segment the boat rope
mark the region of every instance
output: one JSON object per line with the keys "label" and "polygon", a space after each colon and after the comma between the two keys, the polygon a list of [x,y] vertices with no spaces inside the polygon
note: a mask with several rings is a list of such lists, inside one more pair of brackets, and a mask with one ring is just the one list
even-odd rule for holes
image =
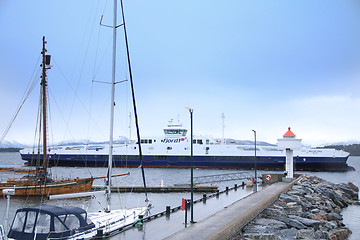
{"label": "boat rope", "polygon": [[134,110],[134,114],[136,129],[139,151],[140,162],[143,180],[144,189],[146,200],[146,202],[149,202],[148,198],[146,184],[144,169],[143,164],[143,158],[141,146],[140,135],[137,112],[135,97],[133,81],[131,68],[131,64],[130,59],[128,42],[126,29],[125,18],[124,13],[123,2],[124,1],[120,0],[122,15],[124,34],[126,48],[127,58],[129,73],[131,89],[133,105]]}
{"label": "boat rope", "polygon": [[[89,14],[89,18],[87,20],[86,26],[84,29],[81,43],[85,42],[85,39],[87,39],[87,43],[85,48],[85,52],[80,69],[79,77],[78,77],[74,88],[72,88],[74,92],[74,97],[72,101],[72,103],[69,109],[70,111],[67,122],[68,125],[70,123],[73,111],[74,111],[76,99],[79,99],[79,95],[78,91],[80,87],[80,83],[82,78],[85,67],[85,65],[89,51],[90,47],[90,44],[92,40],[93,33],[96,17],[94,16],[93,20],[93,24],[91,24],[90,31],[90,37],[86,38],[86,32],[89,28],[89,24],[91,20]],[[82,47],[78,47],[78,53],[76,59],[78,59],[81,51]],[[65,132],[64,130],[64,135],[63,139],[65,140],[68,129],[67,128]],[[74,69],[72,75],[73,76],[77,68],[74,64]],[[99,3],[98,2],[96,12],[99,7]],[[83,106],[84,105],[81,100],[80,102]],[[85,47],[85,44],[80,45]],[[86,110],[88,108],[84,107],[85,111]],[[70,77],[71,80],[74,77]],[[70,86],[72,85],[68,82]],[[91,7],[94,8],[94,6]]]}
{"label": "boat rope", "polygon": [[[40,69],[38,69],[39,62],[41,55],[39,55],[39,57],[37,61],[34,69],[29,82],[28,83],[21,101],[20,102],[13,116],[5,130],[1,136],[0,141],[0,145],[10,130],[13,124],[21,109],[31,93],[38,82],[39,81]],[[34,74],[36,72],[35,76],[34,78]],[[37,73],[36,71],[37,68]]]}
{"label": "boat rope", "polygon": [[[78,100],[80,104],[87,113],[89,114],[90,118],[97,128],[100,129],[100,128],[97,123],[99,122],[92,117],[91,118],[91,113],[84,103],[76,93],[76,91],[71,84],[69,80],[64,73],[58,64],[57,64],[55,59],[53,59],[54,64],[59,70],[61,74],[67,83],[69,87],[77,97]],[[61,113],[62,118],[66,126],[68,132],[70,132],[69,121],[67,121],[65,120],[65,116]],[[60,107],[57,103],[57,107],[59,111],[60,112],[61,112]],[[106,137],[104,133],[100,131],[98,132],[102,133],[104,138]],[[101,113],[103,112],[102,110]],[[65,135],[64,138],[65,140]],[[104,110],[104,107],[103,108]],[[71,136],[71,133],[70,134]],[[90,135],[91,137],[91,134]]]}
{"label": "boat rope", "polygon": [[39,169],[41,164],[40,165],[40,161],[41,151],[40,153],[41,139],[42,123],[41,118],[42,120],[42,94],[40,94],[39,99],[39,105],[38,122],[39,129],[38,130],[39,135],[37,136],[38,138],[38,144],[37,142],[38,150],[36,162],[36,168]]}
{"label": "boat rope", "polygon": [[65,118],[61,110],[59,105],[54,96],[51,90],[51,89],[49,90],[51,97],[52,95],[52,98],[58,110],[61,117],[65,124],[65,126],[67,130],[73,139],[74,139],[74,138],[71,132],[69,127],[68,122],[66,122]]}
{"label": "boat rope", "polygon": [[[37,166],[37,162],[38,154],[35,155],[35,146],[38,146],[38,152],[39,150],[40,142],[36,143],[37,139],[38,136],[37,136],[40,118],[41,105],[40,104],[41,100],[41,96],[39,96],[40,98],[38,106],[37,117],[35,125],[34,137],[33,142],[33,147],[32,151],[31,164],[29,165],[35,166],[33,165]],[[40,140],[41,139],[37,140],[40,141]],[[35,160],[35,165],[34,163]]]}

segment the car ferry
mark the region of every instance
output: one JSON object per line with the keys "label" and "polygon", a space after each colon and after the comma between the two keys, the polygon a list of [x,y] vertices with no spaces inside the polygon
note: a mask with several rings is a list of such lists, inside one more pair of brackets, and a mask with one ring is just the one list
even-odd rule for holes
{"label": "car ferry", "polygon": [[[225,141],[203,136],[193,137],[193,167],[198,168],[231,169],[250,169],[254,168],[255,160],[255,147],[254,143],[250,141],[241,143],[234,141]],[[179,123],[174,123],[170,121],[168,125],[163,129],[164,137],[144,138],[140,140],[143,156],[143,166],[153,168],[189,168],[191,160],[191,138],[187,136],[188,130]],[[48,163],[54,166],[77,166],[100,167],[107,166],[109,150],[107,144],[91,144],[87,145],[58,146],[48,148]],[[294,170],[322,171],[338,171],[355,170],[346,164],[350,153],[341,150],[327,149],[304,148],[294,151]],[[281,149],[276,145],[264,143],[257,143],[256,148],[256,164],[258,169],[264,169],[283,170],[285,165],[285,150]],[[113,151],[113,165],[116,167],[140,167],[140,162],[138,144],[136,141],[127,141],[123,143],[114,144]],[[22,159],[26,161],[28,165],[35,165],[38,154],[38,149],[28,148],[20,151]]]}

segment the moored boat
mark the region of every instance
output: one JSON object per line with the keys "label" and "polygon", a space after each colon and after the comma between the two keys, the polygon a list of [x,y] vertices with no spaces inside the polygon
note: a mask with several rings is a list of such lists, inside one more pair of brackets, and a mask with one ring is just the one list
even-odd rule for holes
{"label": "moored boat", "polygon": [[[211,138],[211,137],[200,136],[193,139],[194,153],[194,168],[244,169],[250,169],[254,167],[254,155],[255,147],[251,141],[246,142],[224,141]],[[159,138],[145,138],[141,139],[143,151],[143,166],[154,168],[190,168],[190,138],[187,137],[187,129],[180,124],[171,122],[163,129],[165,137]],[[91,145],[57,146],[54,149],[50,148],[48,152],[50,164],[58,166],[106,166],[108,147],[101,144]],[[328,149],[303,148],[294,152],[294,170],[324,171],[338,171],[355,170],[346,164],[350,153],[341,150]],[[262,143],[258,143],[256,147],[256,160],[258,169],[265,169],[284,170],[285,160],[285,151],[278,148],[277,145]],[[135,141],[128,141],[122,144],[114,144],[113,166],[118,167],[137,167],[141,165],[138,155],[137,145]],[[31,149],[24,149],[20,151],[23,160],[31,164],[31,157],[33,153]]]}
{"label": "moored boat", "polygon": [[[50,61],[51,56],[46,54],[47,51],[45,47],[46,45],[45,37],[43,37],[42,60],[41,68],[42,66],[41,86],[40,117],[41,121],[39,129],[43,129],[42,133],[38,132],[40,137],[42,134],[42,142],[44,147],[42,149],[38,148],[39,151],[42,150],[42,154],[39,153],[32,158],[34,165],[36,165],[36,169],[0,168],[0,171],[7,172],[24,173],[28,173],[28,175],[21,178],[9,179],[5,182],[0,182],[0,195],[3,195],[3,189],[13,188],[15,191],[15,196],[46,196],[56,194],[61,194],[83,192],[90,191],[93,183],[94,177],[57,180],[52,179],[48,172],[48,166],[47,143],[47,88],[48,84],[46,71],[51,68]],[[39,159],[39,155],[41,155],[41,164]],[[104,176],[99,178],[106,178]]]}
{"label": "moored boat", "polygon": [[143,207],[128,209],[116,210],[106,213],[100,212],[92,213],[88,213],[83,209],[78,207],[66,206],[61,207],[57,206],[37,206],[39,207],[24,208],[18,209],[16,213],[12,224],[8,234],[8,239],[12,239],[31,240],[35,239],[39,240],[54,239],[60,240],[61,239],[67,240],[76,239],[89,239],[97,236],[100,238],[116,230],[118,231],[122,229],[133,225],[142,220],[142,214],[146,214],[147,209]]}

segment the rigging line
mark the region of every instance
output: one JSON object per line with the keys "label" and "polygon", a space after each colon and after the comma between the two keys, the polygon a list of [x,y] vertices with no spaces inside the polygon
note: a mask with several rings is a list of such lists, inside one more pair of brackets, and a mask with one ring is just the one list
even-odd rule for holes
{"label": "rigging line", "polygon": [[128,43],[127,36],[125,21],[124,11],[123,6],[123,2],[124,1],[120,0],[122,15],[123,24],[125,41],[126,47],[128,65],[130,80],[131,88],[132,92],[132,96],[134,112],[136,128],[139,149],[140,161],[142,173],[144,187],[145,197],[147,202],[148,200],[146,185],[145,176],[143,164],[143,159],[141,146],[140,139],[140,134],[139,130],[137,113],[135,97],[133,82],[131,67],[131,63],[130,60]]}
{"label": "rigging line", "polygon": [[112,40],[110,37],[107,44],[104,44],[106,47],[104,51],[104,53],[103,53],[98,66],[97,65],[97,70],[96,68],[93,76],[93,81],[96,78],[97,74],[97,73],[101,67],[104,61],[105,57],[109,56],[108,55],[107,53],[109,48],[110,48],[112,42],[110,41]]}
{"label": "rigging line", "polygon": [[[80,83],[84,69],[85,64],[89,50],[89,48],[92,38],[95,22],[96,17],[94,15],[92,26],[90,30],[90,36],[88,39],[87,45],[85,51],[85,55],[83,59],[79,77],[77,81],[75,92],[75,96],[72,103],[70,110],[69,118],[68,119],[68,123],[70,122],[73,110],[74,110],[75,100],[76,99],[78,95],[78,91]],[[86,27],[83,34],[83,41],[85,37],[85,32],[89,24],[90,20],[90,15],[87,21]],[[99,6],[99,1],[97,7],[96,11],[97,11]],[[66,132],[65,131],[64,136],[66,136]],[[80,49],[79,50],[80,52]]]}
{"label": "rigging line", "polygon": [[[54,146],[54,135],[52,118],[51,109],[51,104],[49,96],[49,94],[50,88],[48,83],[47,91],[48,107],[48,113],[47,115],[49,119],[49,123],[47,125],[51,130],[52,131],[47,131],[47,133],[50,133],[51,137],[51,139],[47,139],[51,141],[51,146]],[[50,175],[51,177],[51,174]]]}
{"label": "rigging line", "polygon": [[[30,94],[34,88],[39,78],[36,78],[36,76],[32,82],[31,83],[29,88],[29,83],[27,87],[27,92],[25,91],[24,95],[18,106],[18,107],[11,120],[3,133],[0,139],[0,143],[2,142],[10,130],[20,111],[26,101],[30,95]],[[39,69],[37,74],[35,75],[38,76],[40,69]],[[33,73],[31,78],[33,77],[34,71]]]}
{"label": "rigging line", "polygon": [[[87,140],[88,138],[87,144],[89,143],[90,139],[90,130],[91,114],[92,106],[93,92],[93,88],[94,84],[92,81],[91,85],[90,100],[89,109],[88,120],[87,135]],[[87,159],[87,155],[86,153],[86,157]]]}
{"label": "rigging line", "polygon": [[64,115],[63,115],[57,102],[55,99],[55,98],[50,88],[50,94],[52,98],[55,103],[55,104],[59,111],[61,117],[65,124],[66,128],[73,139],[74,139],[74,138],[71,133],[70,129],[67,122],[66,121]]}
{"label": "rigging line", "polygon": [[[101,66],[104,61],[104,59],[107,55],[107,51],[111,45],[112,39],[110,38],[109,37],[108,44],[105,44],[106,47],[104,52],[102,56],[99,64],[96,69],[96,65],[95,63],[94,65],[93,80],[95,80],[97,73]],[[95,60],[97,59],[98,53],[99,40],[101,35],[100,32],[102,28],[101,26],[101,22],[100,21],[99,28],[98,41],[96,51],[96,56]],[[103,16],[105,12],[105,10],[107,6],[108,1],[106,0],[105,3],[103,10],[101,15]],[[96,61],[94,62],[96,63]]]}
{"label": "rigging line", "polygon": [[41,122],[42,117],[42,113],[41,108],[42,110],[42,105],[43,103],[41,94],[42,90],[40,90],[40,95],[39,112],[39,128],[38,145],[38,156],[36,162],[36,168],[39,169],[40,167],[40,152],[42,129],[42,120]]}
{"label": "rigging line", "polygon": [[[61,75],[63,76],[71,90],[75,93],[75,89],[72,86],[69,81],[60,67],[53,58],[52,60],[53,62],[60,71]],[[76,96],[79,101],[81,105],[87,113],[91,116],[91,113],[87,108],[83,102],[80,98],[80,97],[76,95]],[[94,123],[96,126],[97,127],[100,129],[100,127],[98,125],[96,120],[91,117],[91,119]]]}
{"label": "rigging line", "polygon": [[[49,83],[46,89],[47,89],[46,96],[47,94],[48,112],[47,116],[49,120],[47,125],[51,130],[51,131],[47,131],[47,135],[50,132],[51,136],[51,139],[47,136],[47,139],[51,141],[51,145],[53,146],[54,144],[53,139],[54,141],[54,137],[53,135],[54,131],[52,129],[53,125],[52,124],[51,105],[50,99],[49,96],[49,90],[50,92]],[[52,171],[50,167],[49,169],[48,167],[50,163],[47,160],[47,166],[46,165],[47,173],[52,179]],[[48,147],[49,148],[50,148],[49,144]],[[48,170],[50,169],[50,171]],[[47,152],[47,149],[46,150]],[[49,156],[48,157],[49,159]]]}
{"label": "rigging line", "polygon": [[95,57],[93,69],[93,81],[95,78],[95,74],[96,76],[95,72],[97,63],[97,59],[99,47],[100,35],[101,35],[100,31],[101,33],[101,26],[98,26],[99,30],[98,31],[98,37],[96,46]]}
{"label": "rigging line", "polygon": [[[34,135],[33,144],[33,154],[34,156],[35,148],[36,144],[38,147],[39,149],[39,144],[37,145],[36,142],[38,130],[40,114],[41,105],[39,104],[38,105],[37,117],[36,122]],[[41,98],[41,93],[39,97]],[[41,100],[39,100],[39,103],[40,103]],[[32,158],[33,160],[33,157]]]}

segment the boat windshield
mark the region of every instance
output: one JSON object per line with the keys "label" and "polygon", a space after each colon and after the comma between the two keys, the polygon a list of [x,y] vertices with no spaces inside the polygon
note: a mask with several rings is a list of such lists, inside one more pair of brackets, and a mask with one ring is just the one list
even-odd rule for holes
{"label": "boat windshield", "polygon": [[32,233],[35,225],[36,215],[37,213],[33,211],[29,211],[28,213],[27,220],[25,226],[24,232],[27,233]]}
{"label": "boat windshield", "polygon": [[18,212],[15,216],[12,227],[12,230],[17,231],[22,231],[23,229],[24,224],[26,216],[26,212]]}
{"label": "boat windshield", "polygon": [[36,232],[39,233],[49,233],[50,231],[51,216],[48,214],[43,213],[39,213],[36,224]]}

